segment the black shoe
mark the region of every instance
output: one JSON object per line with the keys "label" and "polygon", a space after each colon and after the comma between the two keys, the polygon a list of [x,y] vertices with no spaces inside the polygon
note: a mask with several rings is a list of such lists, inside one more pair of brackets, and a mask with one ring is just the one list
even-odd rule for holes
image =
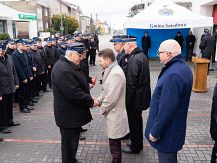
{"label": "black shoe", "polygon": [[38,103],[38,101],[34,99],[30,102],[34,103]]}
{"label": "black shoe", "polygon": [[4,128],[6,129],[1,129],[0,132],[6,134],[12,133],[10,129]]}
{"label": "black shoe", "polygon": [[19,126],[21,124],[17,122],[12,122],[14,121],[10,122],[9,122],[7,126],[10,127],[15,126]]}
{"label": "black shoe", "polygon": [[81,127],[80,132],[86,132],[88,130]]}
{"label": "black shoe", "polygon": [[81,135],[79,136],[79,140],[85,140],[86,139],[85,136]]}
{"label": "black shoe", "polygon": [[131,154],[139,154],[141,152],[139,151],[135,151],[133,150],[128,146],[124,148],[122,148],[122,152],[124,153]]}
{"label": "black shoe", "polygon": [[31,101],[27,104],[30,106],[35,106],[33,102]]}
{"label": "black shoe", "polygon": [[4,141],[3,140],[3,138],[0,138],[0,142]]}
{"label": "black shoe", "polygon": [[34,110],[34,108],[30,107],[32,108],[27,107],[28,110]]}
{"label": "black shoe", "polygon": [[29,109],[25,108],[23,109],[19,112],[26,113],[30,113],[31,111]]}

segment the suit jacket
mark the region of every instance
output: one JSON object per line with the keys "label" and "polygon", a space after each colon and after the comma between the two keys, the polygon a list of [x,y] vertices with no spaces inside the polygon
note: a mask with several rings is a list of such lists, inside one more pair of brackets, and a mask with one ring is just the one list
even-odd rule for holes
{"label": "suit jacket", "polygon": [[12,58],[10,55],[6,55],[4,60],[0,58],[0,90],[0,96],[1,96],[14,93],[15,91],[15,86],[18,85],[19,85],[19,83],[17,75]]}
{"label": "suit jacket", "polygon": [[29,69],[27,56],[26,53],[22,52],[24,53],[21,53],[17,50],[15,50],[12,54],[12,56],[15,67],[19,80],[20,81],[22,82],[23,81],[27,79],[32,76],[32,73],[30,69]]}
{"label": "suit jacket", "polygon": [[105,121],[105,125],[106,131],[108,138],[115,139],[121,138],[125,136],[125,135],[129,133],[128,119],[125,105],[126,85],[126,81],[124,73],[120,66],[119,66],[117,62],[113,62],[115,63],[110,67],[106,69],[103,77],[102,86],[102,93],[98,99],[101,105],[102,114],[104,115]]}
{"label": "suit jacket", "polygon": [[[182,147],[184,143],[185,139],[186,128],[186,124],[188,109],[191,94],[193,79],[191,70],[189,67],[181,57],[181,54],[171,60],[162,70],[160,75],[155,89],[153,93],[151,102],[149,115],[146,127],[145,135],[151,146],[158,150],[162,152],[169,153],[175,152],[179,151]],[[149,136],[150,132],[153,137],[154,137],[158,140],[155,142],[150,141]]]}
{"label": "suit jacket", "polygon": [[204,36],[203,37],[199,46],[199,47],[201,50],[202,54],[202,58],[208,58],[213,55],[215,54],[216,48],[216,42],[215,37],[214,37],[209,34],[208,34]]}

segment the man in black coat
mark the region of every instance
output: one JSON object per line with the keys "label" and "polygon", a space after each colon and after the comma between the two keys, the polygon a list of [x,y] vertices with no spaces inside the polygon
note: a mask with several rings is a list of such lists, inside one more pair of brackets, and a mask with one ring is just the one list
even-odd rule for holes
{"label": "man in black coat", "polygon": [[12,56],[16,71],[18,76],[19,82],[18,100],[20,109],[21,112],[26,113],[30,113],[30,111],[27,106],[28,92],[27,88],[28,80],[32,78],[32,74],[30,69],[29,69],[27,56],[24,51],[25,49],[24,45],[24,41],[21,39],[16,41],[17,45],[17,50],[15,50],[12,54]]}
{"label": "man in black coat", "polygon": [[80,70],[79,64],[82,58],[83,46],[81,47],[79,43],[69,46],[67,49],[65,57],[63,57],[57,62],[53,68],[51,77],[52,81],[53,90],[54,98],[54,110],[55,120],[57,125],[60,129],[61,136],[62,160],[63,163],[77,163],[76,156],[79,140],[80,131],[80,127],[90,122],[92,118],[90,111],[90,107],[98,105],[97,101],[93,99],[90,95],[89,89],[89,85],[87,82],[85,75],[81,69]]}
{"label": "man in black coat", "polygon": [[58,44],[57,53],[59,58],[61,58],[61,56],[65,56],[66,48],[66,42],[63,41]]}
{"label": "man in black coat", "polygon": [[8,42],[6,52],[6,54],[11,55],[14,51],[16,49],[16,45],[15,40],[9,39]]}
{"label": "man in black coat", "polygon": [[193,34],[191,30],[189,34],[186,38],[186,44],[187,52],[186,61],[189,61],[187,60],[191,61],[193,54],[194,45],[196,40],[195,36]]}
{"label": "man in black coat", "polygon": [[47,65],[47,56],[43,47],[42,44],[41,40],[39,38],[35,40],[37,42],[38,50],[39,53],[41,57],[41,64],[44,70],[44,73],[42,73],[42,79],[41,90],[45,92],[49,91],[47,89],[47,81],[48,75],[47,68],[48,70]]}
{"label": "man in black coat", "polygon": [[20,124],[13,121],[13,105],[12,107],[13,101],[13,94],[18,87],[19,87],[19,83],[18,79],[14,65],[13,61],[11,56],[5,53],[5,45],[1,44],[0,45],[0,90],[0,132],[5,133],[10,133],[12,132],[8,129],[6,128],[9,126],[16,126]]}
{"label": "man in black coat", "polygon": [[205,35],[203,36],[200,44],[199,46],[200,50],[201,48],[202,58],[205,58],[211,60],[211,56],[212,58],[212,62],[216,61],[215,60],[214,58],[215,58],[216,45],[216,41],[214,36],[210,36],[212,35],[208,32],[210,31],[205,31]]}
{"label": "man in black coat", "polygon": [[151,94],[150,81],[150,76],[149,63],[147,58],[144,54],[141,49],[137,47],[136,42],[136,38],[125,38],[127,39],[123,39],[126,43],[124,44],[124,48],[125,52],[129,54],[129,58],[127,63],[126,76],[126,107],[128,115],[129,126],[130,132],[130,139],[131,143],[127,147],[122,149],[123,152],[131,154],[135,154],[140,153],[140,152],[143,148],[143,126],[142,111],[148,109],[150,105]]}
{"label": "man in black coat", "polygon": [[96,55],[97,43],[95,42],[93,37],[91,37],[88,43],[88,53],[90,56],[90,65],[94,65],[95,66]]}
{"label": "man in black coat", "polygon": [[211,116],[211,120],[210,133],[212,138],[215,142],[212,153],[211,159],[211,163],[216,163],[217,161],[217,82],[214,89],[213,99],[212,102]]}
{"label": "man in black coat", "polygon": [[50,89],[51,87],[51,72],[53,67],[59,58],[57,53],[57,49],[52,43],[52,38],[48,38],[46,39],[47,45],[44,47],[47,58],[48,74],[48,82]]}
{"label": "man in black coat", "polygon": [[151,47],[151,39],[149,35],[148,36],[148,32],[145,32],[145,34],[142,38],[142,45],[143,53],[148,57],[149,50]]}
{"label": "man in black coat", "polygon": [[120,67],[123,69],[124,65],[123,63],[125,62],[123,60],[126,54],[125,53],[124,46],[123,42],[121,38],[124,37],[125,37],[125,35],[121,35],[119,36],[113,36],[113,38],[109,41],[113,43],[115,51],[118,53],[116,57],[116,59]]}
{"label": "man in black coat", "polygon": [[178,42],[182,49],[183,49],[183,46],[184,40],[183,36],[182,36],[180,31],[178,31],[176,37],[175,35],[175,40]]}

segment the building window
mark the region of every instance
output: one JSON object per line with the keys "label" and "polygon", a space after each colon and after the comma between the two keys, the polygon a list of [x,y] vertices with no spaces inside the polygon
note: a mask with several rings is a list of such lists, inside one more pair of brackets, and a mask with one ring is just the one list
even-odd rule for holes
{"label": "building window", "polygon": [[0,34],[5,33],[5,21],[0,21]]}

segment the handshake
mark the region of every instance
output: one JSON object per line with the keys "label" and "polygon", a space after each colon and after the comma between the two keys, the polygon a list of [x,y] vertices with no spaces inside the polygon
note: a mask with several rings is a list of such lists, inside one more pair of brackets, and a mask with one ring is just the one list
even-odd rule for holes
{"label": "handshake", "polygon": [[96,99],[94,97],[94,102],[93,107],[95,107],[100,106],[100,102]]}

